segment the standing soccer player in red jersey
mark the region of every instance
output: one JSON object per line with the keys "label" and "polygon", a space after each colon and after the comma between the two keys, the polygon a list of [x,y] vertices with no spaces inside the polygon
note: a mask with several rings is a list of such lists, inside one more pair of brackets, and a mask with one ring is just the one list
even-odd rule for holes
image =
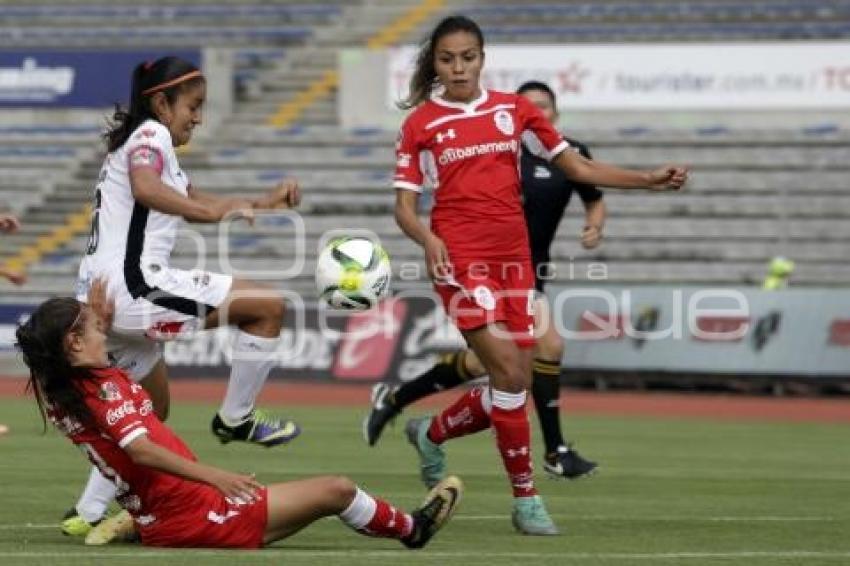
{"label": "standing soccer player in red jersey", "polygon": [[[403,123],[397,144],[396,191],[396,219],[403,232],[424,248],[428,271],[448,313],[490,375],[490,388],[474,388],[436,417],[409,420],[405,433],[420,455],[422,480],[432,487],[446,474],[442,442],[492,427],[515,498],[512,516],[514,527],[524,534],[551,535],[559,533],[535,488],[531,466],[529,422],[525,410],[526,392],[531,383],[534,336],[534,273],[531,263],[527,228],[520,199],[519,153],[520,138],[576,182],[613,187],[677,190],[687,181],[687,169],[669,165],[652,171],[626,170],[587,159],[567,149],[568,144],[533,104],[523,96],[481,89],[479,80],[484,61],[484,37],[476,23],[462,16],[452,16],[440,21],[421,51],[404,108],[416,108]],[[418,200],[426,174],[436,189],[430,229],[418,219]]]}
{"label": "standing soccer player in red jersey", "polygon": [[124,371],[111,365],[107,357],[106,336],[114,309],[102,280],[94,280],[90,287],[86,303],[70,298],[54,298],[44,302],[16,332],[17,343],[30,370],[30,386],[42,411],[117,488],[117,500],[132,517],[121,533],[124,537],[137,533],[145,545],[167,547],[256,548],[287,537],[323,517],[337,515],[345,524],[365,535],[399,539],[408,548],[422,548],[449,519],[461,498],[462,484],[457,477],[449,477],[430,492],[423,505],[409,514],[359,489],[350,479],[342,477],[321,477],[263,486],[250,475],[234,473],[199,463],[187,445],[158,419],[152,401],[142,386],[133,382]]}
{"label": "standing soccer player in red jersey", "polygon": [[[530,240],[532,264],[535,272],[536,287],[535,316],[536,340],[531,392],[545,447],[543,468],[551,477],[573,479],[586,476],[596,471],[597,463],[584,458],[563,436],[560,420],[560,366],[564,351],[564,342],[555,323],[549,302],[544,294],[546,282],[552,278],[550,249],[559,225],[573,193],[577,193],[585,209],[585,223],[580,235],[581,245],[588,250],[600,245],[607,211],[602,192],[594,186],[570,181],[561,170],[524,148],[521,155],[522,201]],[[372,407],[363,424],[364,437],[370,446],[377,442],[385,426],[407,406],[424,397],[486,375],[486,370],[473,351],[466,349],[441,356],[438,363],[414,379],[398,385],[382,382],[375,385],[372,392]],[[530,80],[519,87],[516,91],[530,100],[554,126],[558,123],[556,95],[547,84]],[[585,158],[592,158],[589,149],[579,141],[565,138],[571,146],[567,150],[579,152]]]}

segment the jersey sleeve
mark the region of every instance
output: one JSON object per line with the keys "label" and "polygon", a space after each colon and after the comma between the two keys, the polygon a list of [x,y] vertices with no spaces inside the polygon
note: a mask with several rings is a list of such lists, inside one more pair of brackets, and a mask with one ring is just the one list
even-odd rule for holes
{"label": "jersey sleeve", "polygon": [[568,144],[554,127],[528,99],[518,94],[516,100],[517,115],[521,124],[523,142],[535,154],[549,161],[567,148]]}
{"label": "jersey sleeve", "polygon": [[153,410],[149,407],[150,401],[139,394],[140,386],[136,391],[124,375],[117,375],[113,378],[109,378],[88,384],[85,390],[85,402],[91,413],[95,425],[100,432],[115,441],[122,449],[139,437],[149,432],[143,423],[142,412]]}
{"label": "jersey sleeve", "polygon": [[409,190],[421,192],[424,179],[424,174],[421,163],[421,150],[418,133],[408,118],[401,127],[396,144],[396,165],[393,185],[396,189]]}
{"label": "jersey sleeve", "polygon": [[136,129],[125,144],[127,159],[127,170],[130,171],[141,168],[152,168],[161,176],[167,157],[171,148],[170,135],[165,127],[160,124],[148,121]]}

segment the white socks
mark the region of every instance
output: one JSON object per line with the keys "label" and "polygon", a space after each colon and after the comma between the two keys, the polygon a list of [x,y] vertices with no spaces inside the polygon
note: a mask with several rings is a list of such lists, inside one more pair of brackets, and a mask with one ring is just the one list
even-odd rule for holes
{"label": "white socks", "polygon": [[224,399],[219,414],[224,423],[229,426],[239,425],[247,419],[254,408],[255,402],[264,384],[271,369],[277,361],[274,354],[280,341],[279,337],[271,338],[256,336],[237,329],[237,335],[234,343],[230,377]]}
{"label": "white socks", "polygon": [[339,518],[346,524],[356,530],[363,531],[376,513],[377,503],[373,498],[359,488],[356,488],[356,493],[352,502],[343,512],[339,514]]}
{"label": "white socks", "polygon": [[116,497],[117,489],[113,482],[103,476],[96,467],[92,466],[90,476],[83,492],[75,507],[79,516],[88,523],[92,523],[103,518],[111,501]]}
{"label": "white socks", "polygon": [[491,393],[492,397],[492,406],[497,407],[503,410],[513,410],[521,408],[526,404],[527,392],[523,391],[519,393],[510,393],[503,391],[493,389]]}

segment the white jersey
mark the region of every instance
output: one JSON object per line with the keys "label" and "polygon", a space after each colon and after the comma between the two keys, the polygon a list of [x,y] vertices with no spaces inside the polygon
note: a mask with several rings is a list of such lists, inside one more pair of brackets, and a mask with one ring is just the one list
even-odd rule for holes
{"label": "white jersey", "polygon": [[147,120],[138,127],[121,147],[106,156],[97,181],[90,239],[80,267],[77,294],[82,295],[93,277],[107,277],[111,288],[122,281],[131,297],[147,293],[149,276],[167,269],[178,231],[183,219],[179,216],[166,214],[148,208],[134,200],[130,184],[129,173],[132,169],[145,167],[156,170],[164,184],[183,195],[187,195],[189,180],[179,165],[168,129],[156,120]]}

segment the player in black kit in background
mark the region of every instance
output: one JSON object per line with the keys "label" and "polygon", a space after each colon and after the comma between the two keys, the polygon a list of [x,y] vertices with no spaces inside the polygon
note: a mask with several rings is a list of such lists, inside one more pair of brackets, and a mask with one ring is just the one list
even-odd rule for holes
{"label": "player in black kit in background", "polygon": [[[564,350],[563,341],[556,329],[543,291],[546,281],[553,277],[550,266],[550,249],[559,224],[573,193],[577,192],[585,208],[585,224],[581,234],[581,244],[587,249],[595,248],[601,241],[606,212],[603,195],[596,187],[571,181],[556,167],[523,146],[521,162],[523,205],[528,226],[538,297],[535,303],[535,323],[539,329],[546,328],[538,336],[535,352],[532,392],[545,443],[544,469],[552,476],[573,479],[591,474],[598,465],[581,457],[565,440],[561,432],[559,409],[560,365]],[[373,388],[371,411],[364,421],[364,435],[369,446],[376,444],[385,426],[409,404],[439,391],[449,389],[485,374],[485,369],[473,352],[469,349],[444,355],[436,365],[412,381],[396,387],[381,382]],[[554,92],[544,83],[532,81],[522,85],[516,92],[529,98],[554,125],[558,119]],[[587,158],[591,156],[586,146],[575,140],[565,137],[572,149]]]}

